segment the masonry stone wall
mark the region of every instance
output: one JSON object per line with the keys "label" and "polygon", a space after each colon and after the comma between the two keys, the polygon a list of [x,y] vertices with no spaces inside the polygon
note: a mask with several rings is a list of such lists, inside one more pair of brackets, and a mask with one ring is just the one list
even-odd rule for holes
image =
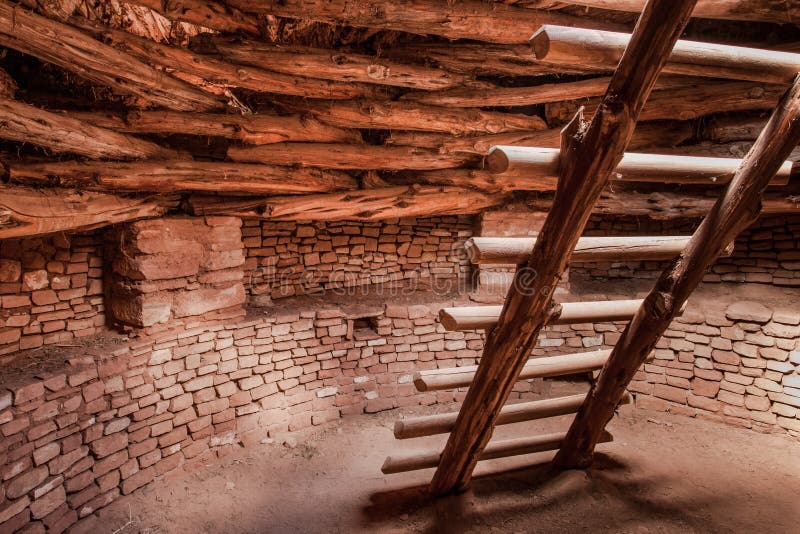
{"label": "masonry stone wall", "polygon": [[103,288],[102,282],[103,266],[101,237],[95,233],[83,235],[59,235],[42,238],[1,240],[0,245],[0,355],[9,355],[19,351],[59,343],[69,343],[76,338],[84,337],[102,331],[104,323]]}
{"label": "masonry stone wall", "polygon": [[316,294],[335,288],[381,284],[385,286],[411,284],[419,289],[436,287],[443,292],[453,292],[459,287],[454,281],[461,280],[468,285],[470,265],[463,251],[463,242],[472,235],[472,218],[467,216],[398,219],[374,222],[338,221],[304,223],[245,220],[242,230],[243,240],[246,249],[245,282],[251,295],[274,299],[309,293]]}
{"label": "masonry stone wall", "polygon": [[[267,437],[356,414],[463,399],[464,390],[419,393],[412,384],[412,371],[475,364],[483,350],[483,333],[445,332],[435,317],[440,307],[467,303],[471,269],[462,253],[463,241],[475,232],[531,235],[530,220],[497,214],[474,226],[466,216],[380,222],[289,223],[221,218],[170,218],[127,225],[105,232],[105,270],[100,234],[5,242],[0,245],[3,333],[19,330],[19,337],[6,342],[0,403],[0,532],[27,528],[59,532],[116,499],[177,468],[257,442]],[[766,218],[739,240],[735,256],[718,263],[682,318],[675,321],[631,386],[637,405],[800,437],[800,289],[792,288],[796,263],[798,219]],[[566,286],[558,298],[586,300],[642,296],[623,284],[634,279],[649,283],[662,264],[640,262],[627,266],[613,264],[572,266],[569,278],[588,282]],[[533,354],[539,356],[613,347],[625,322],[552,326],[545,329]],[[618,234],[687,233],[692,230],[649,221],[593,219],[588,233]],[[518,382],[512,400],[547,393],[551,381]],[[104,330],[103,274],[107,294],[117,307],[110,322],[124,328],[124,334]],[[359,290],[401,286],[417,290],[396,298],[390,292]],[[152,322],[136,321],[166,304],[169,310]],[[227,288],[233,288],[234,300],[216,299]],[[339,287],[360,289],[336,300]],[[245,290],[259,307],[243,307]],[[157,308],[142,306],[153,297]]]}

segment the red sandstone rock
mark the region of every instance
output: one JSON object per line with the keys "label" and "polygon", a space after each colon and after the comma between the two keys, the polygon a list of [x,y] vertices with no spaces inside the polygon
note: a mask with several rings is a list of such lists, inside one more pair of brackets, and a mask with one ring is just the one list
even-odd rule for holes
{"label": "red sandstone rock", "polygon": [[728,319],[735,321],[740,321],[753,322],[763,324],[768,322],[772,317],[773,311],[759,302],[749,301],[740,301],[731,305],[726,309],[725,314]]}

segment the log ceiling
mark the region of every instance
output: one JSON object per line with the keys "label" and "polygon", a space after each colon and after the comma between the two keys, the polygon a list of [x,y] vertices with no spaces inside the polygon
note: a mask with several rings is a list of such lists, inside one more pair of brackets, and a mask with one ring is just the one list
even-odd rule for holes
{"label": "log ceiling", "polygon": [[[360,219],[474,213],[512,203],[536,210],[549,211],[556,184],[554,172],[497,172],[486,159],[494,145],[560,148],[560,130],[581,105],[591,120],[645,0],[559,1],[418,0],[406,2],[323,0],[238,1],[164,0],[0,0],[0,169],[5,183],[0,186],[0,238],[83,229],[166,213],[227,214],[284,219]],[[784,2],[701,0],[643,110],[628,148],[629,152],[739,158],[755,139],[800,62],[799,12]],[[714,204],[710,193],[720,186],[670,172],[669,179],[632,174],[602,192],[595,211],[663,218],[704,215]],[[800,210],[793,170],[769,187],[764,202],[764,212],[781,213]],[[740,51],[735,45],[785,51],[778,55]]]}

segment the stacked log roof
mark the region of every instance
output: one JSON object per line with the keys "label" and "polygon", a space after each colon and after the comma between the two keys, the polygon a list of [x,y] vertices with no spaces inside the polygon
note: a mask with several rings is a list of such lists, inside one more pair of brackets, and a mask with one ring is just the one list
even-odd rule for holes
{"label": "stacked log roof", "polygon": [[[513,202],[548,210],[556,182],[547,176],[492,173],[485,160],[493,145],[559,148],[559,131],[581,105],[590,117],[608,85],[621,33],[630,33],[643,1],[539,1],[423,0],[412,2],[285,0],[270,2],[132,0],[128,3],[92,1],[0,0],[0,158],[6,183],[0,190],[0,238],[79,229],[165,213],[228,214],[286,219],[368,219],[478,212]],[[674,55],[643,109],[629,151],[737,158],[744,155],[785,89],[784,72],[792,71],[795,54],[776,56],[776,65],[750,71],[725,49],[732,61],[726,70],[710,70]],[[700,1],[681,42],[712,42],[792,52],[800,48],[799,12],[781,2]],[[614,181],[597,202],[598,212],[665,217],[700,216],[710,208],[709,185],[693,183],[660,184]],[[792,179],[775,182],[765,196],[764,211],[776,213],[798,210],[796,183]],[[569,28],[595,29],[597,48],[569,57]],[[691,57],[693,44],[680,47]]]}

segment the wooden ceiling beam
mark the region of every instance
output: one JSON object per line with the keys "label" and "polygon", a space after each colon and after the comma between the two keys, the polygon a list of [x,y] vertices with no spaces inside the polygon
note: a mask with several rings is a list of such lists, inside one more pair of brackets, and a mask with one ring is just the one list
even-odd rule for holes
{"label": "wooden ceiling beam", "polygon": [[124,94],[138,96],[145,106],[149,105],[184,111],[205,111],[223,107],[224,103],[216,97],[153,67],[130,54],[122,52],[95,39],[72,26],[43,17],[6,0],[0,0],[0,45],[19,51],[60,67],[94,83],[112,88]]}
{"label": "wooden ceiling beam", "polygon": [[614,408],[639,367],[643,363],[674,318],[724,248],[744,229],[754,222],[761,211],[761,199],[770,179],[795,146],[800,142],[800,76],[797,76],[793,85],[784,96],[751,150],[743,161],[734,178],[695,232],[684,250],[662,273],[644,303],[626,328],[573,422],[564,443],[555,460],[557,466],[563,468],[586,467],[592,462],[596,442],[601,439],[606,425],[613,415]]}
{"label": "wooden ceiling beam", "polygon": [[696,0],[650,0],[638,21],[629,45],[615,71],[603,102],[587,126],[580,113],[565,130],[561,150],[565,156],[562,160],[556,198],[540,233],[527,265],[536,275],[531,282],[524,270],[518,269],[497,326],[488,334],[483,356],[474,381],[468,391],[455,426],[442,453],[438,468],[431,483],[431,491],[436,495],[464,489],[469,482],[474,468],[491,436],[498,415],[520,374],[551,310],[553,294],[597,200],[630,141],[639,115],[673,46],[683,31]]}
{"label": "wooden ceiling beam", "polygon": [[548,24],[602,28],[621,27],[619,25],[577,16],[515,7],[497,3],[488,3],[475,0],[464,0],[456,3],[443,0],[418,0],[411,2],[387,2],[379,0],[365,0],[354,3],[347,0],[273,0],[258,2],[247,0],[226,0],[225,4],[245,12],[329,23],[407,32],[420,35],[437,35],[451,39],[471,39],[497,43],[527,43],[530,37],[541,25]]}
{"label": "wooden ceiling beam", "polygon": [[[679,40],[662,72],[669,74],[724,78],[779,84],[790,83],[800,68],[800,54],[778,51],[685,40]],[[532,38],[533,48],[538,59],[575,66],[589,65],[593,67],[612,68],[617,64],[630,40],[630,34],[559,26],[544,25]]]}
{"label": "wooden ceiling beam", "polygon": [[57,153],[71,153],[97,159],[161,159],[178,157],[178,152],[158,145],[149,141],[90,124],[65,114],[51,112],[11,99],[0,97],[0,138],[47,148]]}
{"label": "wooden ceiling beam", "polygon": [[209,162],[185,160],[165,160],[126,163],[122,162],[72,161],[34,163],[12,163],[7,167],[10,182],[31,185],[43,185],[78,188],[88,190],[112,192],[117,191],[177,192],[192,191],[222,192],[261,195],[305,194],[358,189],[358,181],[345,173],[308,168],[299,168],[220,162]]}
{"label": "wooden ceiling beam", "polygon": [[[777,0],[699,0],[691,17],[714,19],[740,21],[769,22],[780,24],[796,24],[800,17],[800,6],[791,1]],[[646,0],[567,0],[566,3],[596,8],[638,13],[643,9]]]}

